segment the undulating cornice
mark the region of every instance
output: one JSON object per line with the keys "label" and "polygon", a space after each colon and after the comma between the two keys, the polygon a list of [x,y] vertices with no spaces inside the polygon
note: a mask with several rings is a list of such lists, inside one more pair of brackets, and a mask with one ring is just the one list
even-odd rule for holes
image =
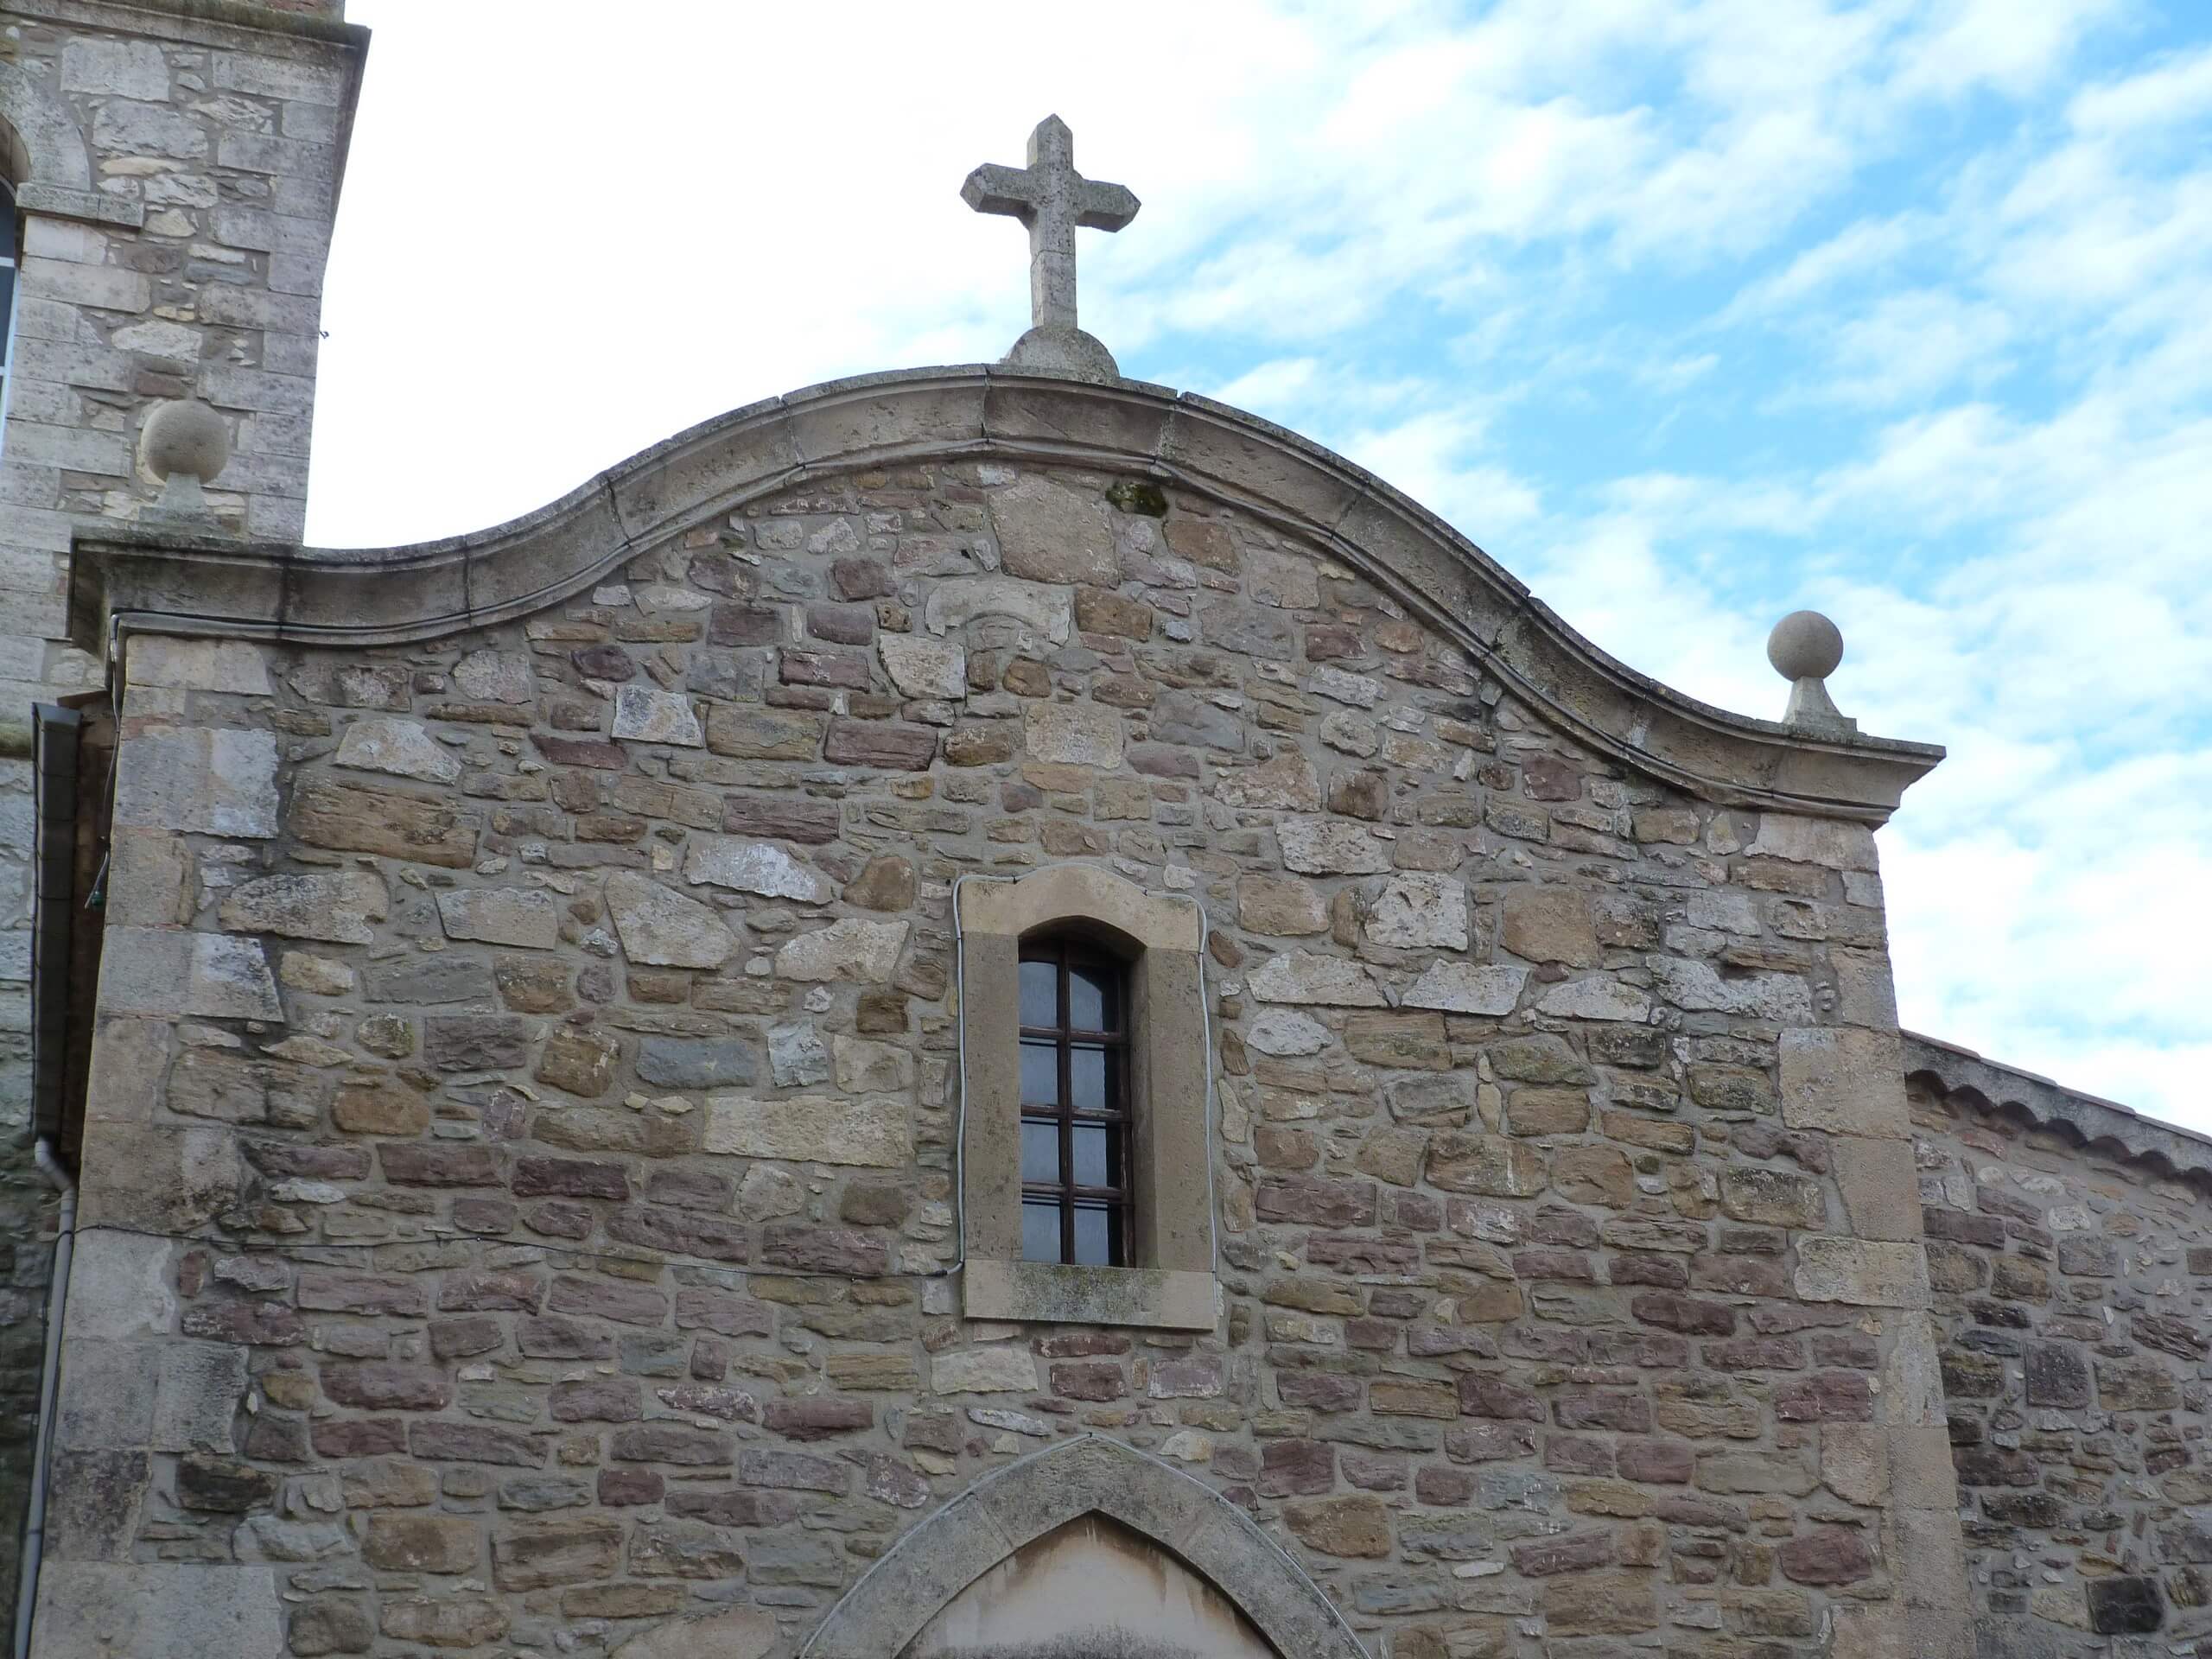
{"label": "undulating cornice", "polygon": [[169,528],[86,525],[78,533],[72,591],[73,632],[85,649],[99,650],[112,626],[340,647],[419,640],[529,615],[570,598],[664,538],[834,474],[915,462],[990,459],[1085,467],[1154,478],[1248,512],[1351,568],[1591,748],[1712,801],[1884,822],[1907,788],[1943,757],[1938,746],[1792,728],[1702,704],[1626,667],[1581,637],[1481,550],[1402,493],[1325,448],[1255,416],[1198,396],[1129,380],[1100,385],[970,365],[838,380],[749,406],[704,423],[614,467],[552,504],[487,531],[406,547],[336,550],[180,534]]}

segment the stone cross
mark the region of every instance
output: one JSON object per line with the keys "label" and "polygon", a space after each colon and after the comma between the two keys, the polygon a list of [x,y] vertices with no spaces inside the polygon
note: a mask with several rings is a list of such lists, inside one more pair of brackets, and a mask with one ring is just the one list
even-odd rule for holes
{"label": "stone cross", "polygon": [[1116,378],[1119,371],[1103,345],[1077,327],[1076,228],[1118,231],[1133,220],[1141,205],[1133,193],[1122,186],[1087,180],[1074,170],[1071,131],[1057,116],[1047,116],[1032,132],[1025,169],[986,163],[971,171],[962,188],[963,199],[976,212],[1016,217],[1029,229],[1033,324],[1005,359],[1008,365],[1096,378]]}

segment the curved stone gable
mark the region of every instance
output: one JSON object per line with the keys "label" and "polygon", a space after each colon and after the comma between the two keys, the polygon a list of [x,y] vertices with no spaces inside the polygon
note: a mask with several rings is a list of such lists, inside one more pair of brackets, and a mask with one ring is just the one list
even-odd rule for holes
{"label": "curved stone gable", "polygon": [[103,531],[81,541],[71,610],[79,643],[93,649],[111,626],[238,636],[338,646],[429,639],[537,612],[581,592],[653,544],[731,512],[831,474],[905,463],[972,458],[1101,468],[1170,483],[1239,509],[1351,568],[1592,749],[1709,800],[1885,821],[1907,786],[1942,759],[1940,747],[1885,740],[1808,734],[1703,705],[1626,668],[1578,634],[1472,543],[1382,480],[1294,434],[1211,400],[1131,381],[1100,385],[965,366],[837,381],[729,413],[640,454],[545,508],[484,532],[399,549],[336,550]]}
{"label": "curved stone gable", "polygon": [[1300,1567],[1229,1500],[1171,1466],[1109,1438],[1086,1434],[1027,1457],[988,1477],[908,1532],[836,1605],[800,1651],[801,1659],[879,1659],[899,1653],[931,1617],[970,1584],[1026,1544],[1087,1513],[1103,1514],[1166,1548],[1227,1595],[1281,1654],[1302,1659],[1369,1659],[1366,1651]]}

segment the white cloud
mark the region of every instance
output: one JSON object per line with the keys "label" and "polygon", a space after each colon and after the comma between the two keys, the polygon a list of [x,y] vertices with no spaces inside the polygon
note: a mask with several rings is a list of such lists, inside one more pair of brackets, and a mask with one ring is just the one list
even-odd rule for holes
{"label": "white cloud", "polygon": [[977,3],[952,28],[925,8],[851,7],[831,38],[804,9],[693,8],[608,31],[602,10],[547,0],[519,34],[501,9],[353,2],[377,30],[328,294],[313,524],[338,543],[443,535],[525,511],[698,417],[838,373],[998,356],[1027,321],[1020,231],[969,214],[954,193],[975,162],[1017,160],[1030,124],[1055,109],[1075,127],[1079,165],[1145,198],[1129,232],[1083,238],[1084,318],[1135,372],[1199,387],[1330,442],[1459,525],[1606,650],[1703,699],[1771,715],[1785,694],[1762,655],[1771,620],[1808,602],[1838,616],[1848,644],[1834,695],[1870,730],[1948,741],[1954,752],[1884,836],[1896,962],[1907,1022],[2095,1091],[2212,1127],[2212,1019],[2192,957],[2211,903],[2212,709],[2212,48],[2145,48],[2145,18],[2101,0],[1503,0],[1472,15],[1422,0],[1361,8],[1138,0],[1112,11]]}

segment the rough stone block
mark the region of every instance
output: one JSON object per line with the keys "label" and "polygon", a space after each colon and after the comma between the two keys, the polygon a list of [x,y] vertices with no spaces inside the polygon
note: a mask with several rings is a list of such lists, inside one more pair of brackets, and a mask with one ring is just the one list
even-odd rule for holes
{"label": "rough stone block", "polygon": [[1862,1239],[1898,1242],[1916,1240],[1922,1235],[1922,1222],[1912,1145],[1909,1141],[1839,1135],[1831,1141],[1830,1151],[1851,1231]]}
{"label": "rough stone block", "polygon": [[1898,1140],[1910,1135],[1910,1121],[1904,1098],[1901,1054],[1895,1033],[1847,1028],[1789,1030],[1782,1033],[1779,1047],[1782,1116],[1788,1128]]}
{"label": "rough stone block", "polygon": [[910,1163],[913,1150],[906,1102],[893,1097],[848,1099],[829,1096],[800,1096],[766,1101],[739,1095],[710,1097],[704,1142],[707,1152],[740,1156],[894,1168]]}
{"label": "rough stone block", "polygon": [[41,1573],[36,1620],[40,1659],[164,1659],[181,1652],[221,1654],[227,1659],[284,1659],[283,1607],[274,1568],[267,1566],[206,1566],[151,1562],[94,1562],[49,1559]]}
{"label": "rough stone block", "polygon": [[1861,1306],[1921,1309],[1929,1306],[1929,1294],[1924,1255],[1915,1244],[1802,1235],[1796,1242],[1797,1262],[1793,1284],[1799,1298],[1812,1302],[1841,1302]]}

